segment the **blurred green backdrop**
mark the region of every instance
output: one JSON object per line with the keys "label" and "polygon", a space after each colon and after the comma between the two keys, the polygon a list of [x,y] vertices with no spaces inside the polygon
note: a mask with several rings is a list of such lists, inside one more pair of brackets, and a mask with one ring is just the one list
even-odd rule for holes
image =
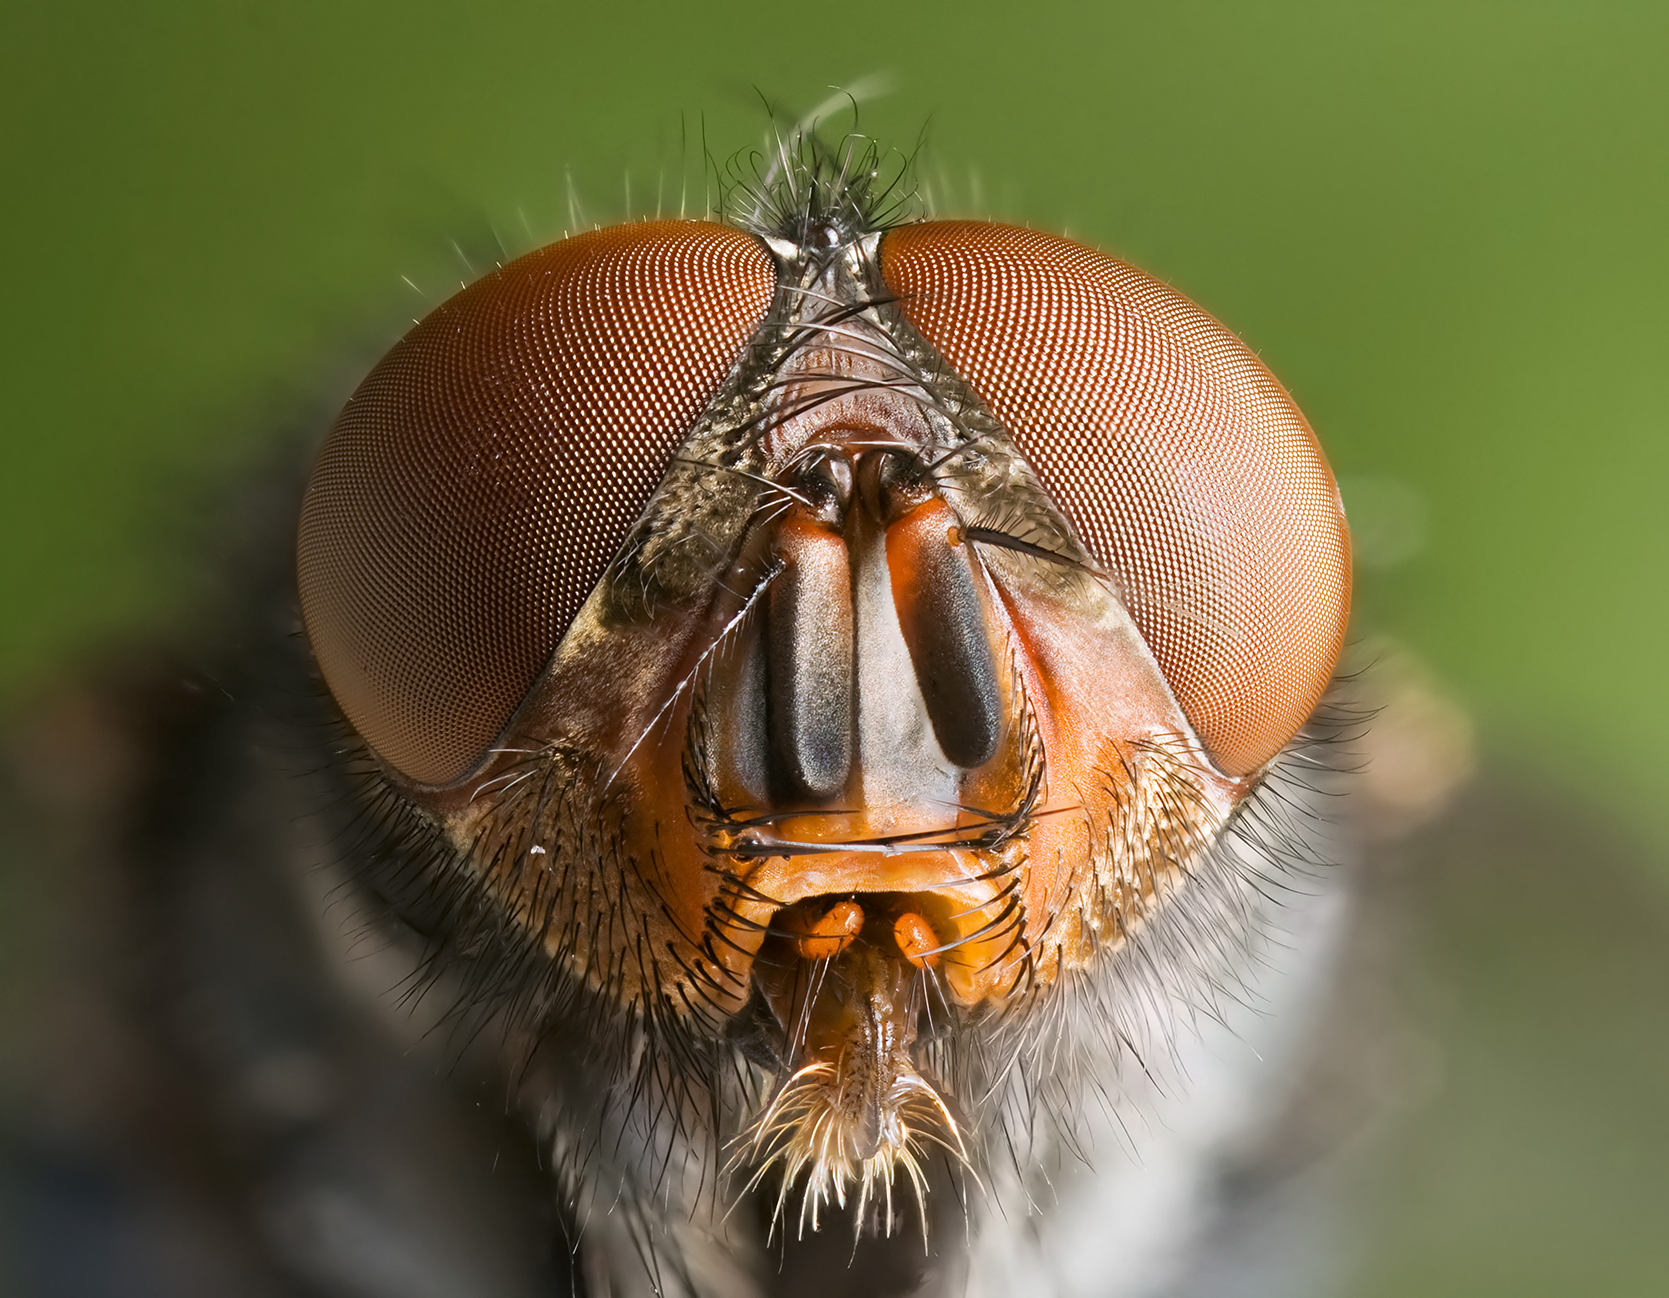
{"label": "blurred green backdrop", "polygon": [[184,603],[172,512],[196,485],[252,459],[272,406],[353,382],[340,357],[376,352],[467,274],[453,253],[556,236],[570,219],[570,188],[596,218],[653,207],[656,182],[675,184],[703,136],[720,155],[761,138],[760,91],[794,116],[841,84],[891,88],[862,107],[864,130],[908,147],[931,118],[926,173],[954,207],[1064,230],[1124,256],[1193,295],[1250,341],[1296,394],[1331,452],[1364,546],[1361,605],[1366,623],[1391,628],[1436,667],[1478,717],[1485,751],[1585,800],[1661,865],[1669,858],[1669,673],[1663,672],[1669,438],[1669,5],[1475,0],[1371,5],[1302,0],[1231,4],[845,3],[838,6],[530,3],[273,4],[155,0],[143,5],[8,3],[0,11],[0,222],[8,267],[0,316],[5,466],[0,485],[0,699],[19,700],[100,646],[166,622]]}

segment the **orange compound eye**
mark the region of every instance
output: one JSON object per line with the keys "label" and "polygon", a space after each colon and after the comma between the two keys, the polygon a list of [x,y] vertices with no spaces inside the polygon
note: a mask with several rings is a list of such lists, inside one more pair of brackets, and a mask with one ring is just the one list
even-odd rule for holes
{"label": "orange compound eye", "polygon": [[306,626],[326,681],[351,723],[382,758],[409,779],[426,785],[456,781],[479,763],[535,681],[666,470],[668,461],[763,318],[775,287],[775,267],[759,239],[717,224],[677,221],[613,227],[567,239],[508,264],[455,296],[414,328],[365,380],[346,407],[322,450],[306,495],[298,538],[299,587]]}
{"label": "orange compound eye", "polygon": [[1173,290],[1115,259],[1062,238],[989,223],[951,220],[901,227],[884,236],[881,273],[910,324],[974,390],[1009,431],[1088,549],[1114,576],[1132,616],[1190,722],[1225,774],[1248,775],[1270,762],[1306,720],[1330,678],[1342,644],[1350,600],[1349,538],[1334,479],[1312,432],[1291,399],[1252,353],[1222,326]]}

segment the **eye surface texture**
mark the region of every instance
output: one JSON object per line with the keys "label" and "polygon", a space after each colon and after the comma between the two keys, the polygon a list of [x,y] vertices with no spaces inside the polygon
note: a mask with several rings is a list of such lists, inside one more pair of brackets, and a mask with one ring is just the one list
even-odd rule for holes
{"label": "eye surface texture", "polygon": [[666,463],[762,318],[775,287],[774,265],[758,240],[744,231],[705,222],[666,221],[613,227],[564,240],[508,264],[429,314],[375,369],[350,400],[323,449],[305,500],[298,541],[298,577],[305,622],[324,676],[348,719],[379,755],[413,782],[437,784],[457,779],[478,763],[533,683],[663,474]]}
{"label": "eye surface texture", "polygon": [[1173,290],[1115,259],[1062,238],[989,222],[949,221],[903,226],[884,236],[881,273],[909,322],[1004,423],[1089,550],[1108,569],[1190,723],[1225,774],[1255,773],[1273,759],[1308,718],[1334,670],[1348,615],[1351,576],[1348,535],[1334,480],[1315,438],[1295,404],[1252,353],[1221,325]]}

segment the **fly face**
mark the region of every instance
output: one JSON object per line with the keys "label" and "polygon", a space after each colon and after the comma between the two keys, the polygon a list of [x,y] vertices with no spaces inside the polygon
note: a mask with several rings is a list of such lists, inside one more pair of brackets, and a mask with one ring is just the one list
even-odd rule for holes
{"label": "fly face", "polygon": [[1166,286],[1066,239],[979,221],[880,226],[857,194],[790,171],[775,216],[739,227],[684,221],[619,226],[569,238],[495,271],[428,316],[365,380],[325,445],[304,505],[298,556],[305,623],[326,682],[391,786],[449,848],[455,875],[550,975],[605,1006],[592,1031],[644,1029],[735,1051],[763,1080],[714,1136],[734,1140],[745,1176],[785,1159],[788,1184],[808,1168],[811,1202],[916,1169],[924,1138],[958,1149],[998,1066],[958,1076],[948,1036],[1001,1038],[1056,997],[1095,979],[1194,889],[1239,810],[1312,711],[1334,669],[1349,607],[1349,542],[1332,475],[1304,418],[1256,358],[1218,324]]}

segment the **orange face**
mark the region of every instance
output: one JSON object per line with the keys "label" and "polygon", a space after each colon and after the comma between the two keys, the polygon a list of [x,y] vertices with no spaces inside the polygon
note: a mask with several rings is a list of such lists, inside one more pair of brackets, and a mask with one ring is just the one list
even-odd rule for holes
{"label": "orange face", "polygon": [[1349,541],[1331,472],[1304,418],[1256,357],[1200,309],[1131,267],[1068,240],[989,223],[930,222],[881,231],[830,218],[782,235],[698,222],[653,222],[586,233],[522,258],[462,292],[415,328],[361,385],[320,455],[300,524],[300,587],[308,634],[334,698],[396,787],[451,843],[483,893],[554,967],[628,1010],[692,1019],[717,1034],[747,1019],[780,1077],[824,1076],[848,1167],[896,1144],[923,1014],[1000,1011],[1087,972],[1159,912],[1310,714],[1334,670],[1349,605]]}

